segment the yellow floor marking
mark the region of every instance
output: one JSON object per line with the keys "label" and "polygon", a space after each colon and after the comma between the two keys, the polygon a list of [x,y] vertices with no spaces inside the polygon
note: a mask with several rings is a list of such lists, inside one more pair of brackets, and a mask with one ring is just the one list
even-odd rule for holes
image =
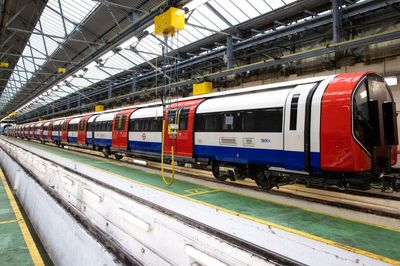
{"label": "yellow floor marking", "polygon": [[211,193],[215,192],[219,192],[221,190],[219,189],[208,190],[200,189],[188,189],[190,190],[185,190],[185,192],[189,193],[187,194],[182,195],[186,197],[187,197],[199,195]]}
{"label": "yellow floor marking", "polygon": [[[137,180],[124,176],[112,172],[95,166],[86,164],[87,167],[91,167],[121,178],[153,189],[164,192],[168,194],[176,196],[206,206],[222,211],[262,224],[270,226],[292,233],[311,239],[317,241],[321,242],[355,253],[359,254],[378,260],[386,262],[391,264],[400,266],[400,261],[389,258],[376,254],[363,250],[346,245],[320,237],[307,233],[294,229],[277,224],[271,222],[247,215],[240,213],[198,200],[179,194],[163,189],[159,188]],[[385,229],[389,229],[394,231],[398,231],[398,230],[391,228],[386,227],[372,224],[372,226],[381,227]],[[267,202],[269,201],[262,199],[260,199]],[[339,218],[349,220],[341,217]],[[242,194],[236,193],[234,193],[240,195]],[[315,211],[311,212],[319,213]]]}
{"label": "yellow floor marking", "polygon": [[16,222],[19,220],[14,219],[12,220],[4,221],[0,221],[0,225],[5,224],[14,223],[12,222]]}
{"label": "yellow floor marking", "polygon": [[0,178],[4,186],[6,193],[18,222],[21,231],[24,239],[29,251],[33,262],[35,266],[44,265],[42,258],[30,233],[28,228],[17,204],[13,194],[12,193],[5,178],[3,171],[0,168]]}

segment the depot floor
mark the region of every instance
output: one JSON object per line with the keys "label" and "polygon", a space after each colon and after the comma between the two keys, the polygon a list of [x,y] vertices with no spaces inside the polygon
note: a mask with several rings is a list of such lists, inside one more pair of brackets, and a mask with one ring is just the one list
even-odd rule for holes
{"label": "depot floor", "polygon": [[197,185],[187,182],[176,180],[172,186],[168,187],[162,183],[160,176],[125,166],[88,155],[55,147],[18,139],[10,139],[51,153],[81,163],[121,176],[129,178],[135,181],[185,197],[189,200],[194,200],[241,216],[262,223],[267,224],[332,245],[394,264],[400,264],[400,254],[399,250],[400,240],[400,230],[373,225],[298,208],[224,191],[210,187]]}
{"label": "depot floor", "polygon": [[15,198],[7,182],[3,173],[0,168],[0,249],[0,265],[52,265],[52,263],[48,256],[45,252],[27,219]]}

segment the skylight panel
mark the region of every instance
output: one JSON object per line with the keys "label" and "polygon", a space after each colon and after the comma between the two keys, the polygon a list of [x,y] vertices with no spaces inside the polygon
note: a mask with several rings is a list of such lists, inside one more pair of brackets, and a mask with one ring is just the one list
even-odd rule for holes
{"label": "skylight panel", "polygon": [[211,29],[215,31],[219,31],[228,27],[228,25],[222,20],[218,17],[218,15],[209,8],[204,5],[198,8],[193,14],[193,18],[196,18],[197,22],[201,25],[207,28]]}
{"label": "skylight panel", "polygon": [[283,0],[271,0],[267,1],[270,6],[274,9],[276,9],[285,5],[282,1]]}
{"label": "skylight panel", "polygon": [[109,59],[105,65],[105,66],[117,68],[128,70],[134,66],[134,64],[118,54],[115,54],[114,56]]}
{"label": "skylight panel", "polygon": [[[235,25],[240,21],[234,16],[236,15],[229,12],[227,11],[230,9],[227,9],[233,5],[229,2],[231,1],[224,1],[218,0],[220,1],[210,1],[209,4],[215,8],[225,19],[229,21],[231,25]],[[231,4],[228,4],[229,3]]]}
{"label": "skylight panel", "polygon": [[72,79],[70,82],[71,84],[80,88],[82,88],[92,85],[92,82],[91,82],[84,78],[77,77],[77,78]]}
{"label": "skylight panel", "polygon": [[105,73],[105,72],[100,70],[98,67],[94,67],[94,68],[89,69],[84,75],[85,78],[90,78],[88,79],[94,78],[92,79],[102,80],[110,77],[110,75]]}
{"label": "skylight panel", "polygon": [[270,6],[267,5],[265,1],[255,0],[247,0],[250,4],[258,10],[261,14],[266,13],[272,10]]}
{"label": "skylight panel", "polygon": [[[58,0],[49,0],[46,5],[33,31],[28,42],[32,47],[25,46],[23,54],[28,55],[33,57],[46,58],[54,53],[64,41],[65,33],[70,34],[99,4],[98,2],[87,0],[64,0],[60,1],[62,10],[60,10],[60,6]],[[34,72],[47,61],[42,59],[30,59],[31,64],[28,64],[30,68],[29,71]],[[15,91],[7,89],[7,85],[5,90],[0,98],[0,101],[4,99],[4,95],[10,92],[13,96]],[[58,38],[38,35],[42,30],[45,35],[52,35],[61,37],[63,38]],[[21,57],[17,63],[20,68],[25,69]],[[28,78],[34,76],[30,73],[27,73]],[[63,14],[65,18],[63,21],[61,14]],[[34,63],[36,68],[31,69]],[[65,24],[66,31],[63,29]],[[12,82],[10,79],[7,84]],[[2,104],[0,108],[5,107]],[[27,61],[25,59],[25,66]]]}
{"label": "skylight panel", "polygon": [[[251,18],[256,17],[261,14],[253,5],[248,2],[248,1],[245,0],[241,2],[240,6],[240,10],[244,12],[247,16]],[[261,2],[260,0],[259,2]]]}

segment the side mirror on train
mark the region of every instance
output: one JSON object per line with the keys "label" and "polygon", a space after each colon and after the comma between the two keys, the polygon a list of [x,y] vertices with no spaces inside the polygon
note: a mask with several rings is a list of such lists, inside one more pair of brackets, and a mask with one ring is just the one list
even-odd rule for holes
{"label": "side mirror on train", "polygon": [[395,102],[388,102],[382,104],[384,128],[384,133],[385,145],[398,145],[398,131],[396,115],[396,106]]}

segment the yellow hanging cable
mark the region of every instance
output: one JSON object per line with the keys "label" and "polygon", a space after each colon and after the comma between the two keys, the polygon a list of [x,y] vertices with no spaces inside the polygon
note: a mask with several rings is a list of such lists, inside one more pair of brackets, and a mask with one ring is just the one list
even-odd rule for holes
{"label": "yellow hanging cable", "polygon": [[[162,140],[161,159],[161,176],[163,181],[165,185],[169,186],[173,184],[174,180],[174,175],[175,171],[174,166],[174,148],[172,144],[171,146],[171,150],[172,168],[172,172],[170,177],[168,181],[167,178],[166,178],[164,170],[164,147],[165,143],[164,139],[165,135],[165,113],[163,109],[162,131]],[[168,115],[167,118],[168,120]]]}

